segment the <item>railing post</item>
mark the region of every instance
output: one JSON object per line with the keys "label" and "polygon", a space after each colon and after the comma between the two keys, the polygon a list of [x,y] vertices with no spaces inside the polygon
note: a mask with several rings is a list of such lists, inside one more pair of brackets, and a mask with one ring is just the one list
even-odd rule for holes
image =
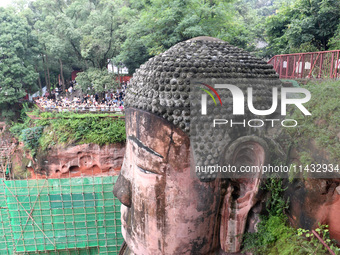
{"label": "railing post", "polygon": [[279,61],[280,66],[280,70],[279,77],[282,78],[282,69],[283,65],[282,56],[280,56],[280,63]]}
{"label": "railing post", "polygon": [[319,52],[315,61],[313,64],[312,68],[311,69],[310,74],[311,74],[313,69],[315,66],[318,59],[320,55],[320,52]]}
{"label": "railing post", "polygon": [[337,78],[337,73],[339,62],[339,51],[337,51],[336,64],[334,72],[334,76],[333,77]]}
{"label": "railing post", "polygon": [[313,53],[311,53],[311,57],[310,61],[311,65],[310,67],[310,71],[307,77],[310,78],[311,78],[311,75],[314,64],[313,66]]}
{"label": "railing post", "polygon": [[285,77],[287,80],[288,76],[289,62],[289,55],[287,56],[286,67],[286,77]]}
{"label": "railing post", "polygon": [[334,52],[332,52],[331,63],[330,74],[330,78],[333,78],[333,70],[334,56]]}
{"label": "railing post", "polygon": [[322,75],[321,70],[322,72],[323,58],[323,53],[321,53],[321,56],[319,68],[319,73],[318,78],[321,78]]}
{"label": "railing post", "polygon": [[296,55],[294,55],[294,59],[293,62],[294,60],[293,65],[293,70],[291,78],[296,78],[294,77],[296,65]]}

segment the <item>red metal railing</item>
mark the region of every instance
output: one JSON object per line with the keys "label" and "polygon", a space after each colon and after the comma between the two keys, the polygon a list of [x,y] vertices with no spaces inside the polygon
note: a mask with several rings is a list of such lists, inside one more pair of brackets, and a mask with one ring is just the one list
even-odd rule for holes
{"label": "red metal railing", "polygon": [[274,68],[279,75],[283,79],[292,79],[315,78],[321,79],[328,78],[335,79],[340,77],[340,61],[339,56],[340,50],[334,50],[332,51],[312,52],[304,53],[300,53],[277,55],[271,58],[268,62],[268,64],[272,64]]}

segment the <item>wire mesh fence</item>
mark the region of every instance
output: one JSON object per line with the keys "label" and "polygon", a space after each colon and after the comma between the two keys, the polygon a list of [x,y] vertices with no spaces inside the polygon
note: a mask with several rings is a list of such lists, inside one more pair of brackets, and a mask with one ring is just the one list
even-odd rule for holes
{"label": "wire mesh fence", "polygon": [[7,181],[0,178],[0,254],[114,254],[118,254],[123,238],[121,234],[120,209],[120,203],[113,195],[112,191],[117,176],[101,176],[99,177],[91,177],[56,179],[42,179]]}

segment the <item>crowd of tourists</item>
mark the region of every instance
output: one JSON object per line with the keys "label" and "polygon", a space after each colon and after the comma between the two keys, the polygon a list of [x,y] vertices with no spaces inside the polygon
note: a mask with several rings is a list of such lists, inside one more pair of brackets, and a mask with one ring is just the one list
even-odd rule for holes
{"label": "crowd of tourists", "polygon": [[124,108],[124,103],[125,91],[127,84],[123,83],[120,89],[114,92],[110,91],[103,93],[99,94],[97,93],[93,95],[86,94],[82,96],[78,96],[72,95],[72,90],[65,93],[64,96],[58,94],[55,90],[50,93],[52,94],[46,94],[42,97],[36,98],[35,101],[38,106],[42,109],[48,111],[79,111],[83,110],[96,111],[122,111]]}

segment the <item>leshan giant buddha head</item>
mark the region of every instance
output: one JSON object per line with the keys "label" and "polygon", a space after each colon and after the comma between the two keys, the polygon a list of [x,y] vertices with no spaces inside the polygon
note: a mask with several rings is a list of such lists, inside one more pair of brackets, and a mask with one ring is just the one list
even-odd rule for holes
{"label": "leshan giant buddha head", "polygon": [[[258,212],[260,176],[256,173],[246,177],[229,175],[222,179],[219,174],[201,171],[195,172],[195,166],[207,164],[234,165],[261,165],[269,161],[271,157],[270,152],[276,132],[267,130],[272,123],[267,123],[260,128],[241,125],[212,127],[210,122],[214,116],[220,119],[232,119],[231,93],[227,90],[216,90],[225,106],[217,108],[212,99],[208,100],[208,110],[213,109],[211,113],[201,117],[200,99],[191,94],[197,85],[199,94],[203,91],[202,84],[210,85],[222,82],[234,85],[243,91],[252,86],[256,109],[270,109],[272,101],[272,91],[270,87],[279,85],[279,81],[272,67],[242,50],[232,46],[221,40],[209,37],[197,37],[174,46],[164,53],[150,59],[136,71],[126,94],[126,130],[127,138],[125,158],[120,175],[114,188],[114,194],[122,203],[121,211],[122,231],[127,247],[122,253],[142,255],[153,254],[225,254],[240,251],[241,237],[246,228],[251,228],[256,222],[254,215]],[[242,118],[252,117],[245,114]],[[233,122],[239,121],[243,122],[237,118]]]}

